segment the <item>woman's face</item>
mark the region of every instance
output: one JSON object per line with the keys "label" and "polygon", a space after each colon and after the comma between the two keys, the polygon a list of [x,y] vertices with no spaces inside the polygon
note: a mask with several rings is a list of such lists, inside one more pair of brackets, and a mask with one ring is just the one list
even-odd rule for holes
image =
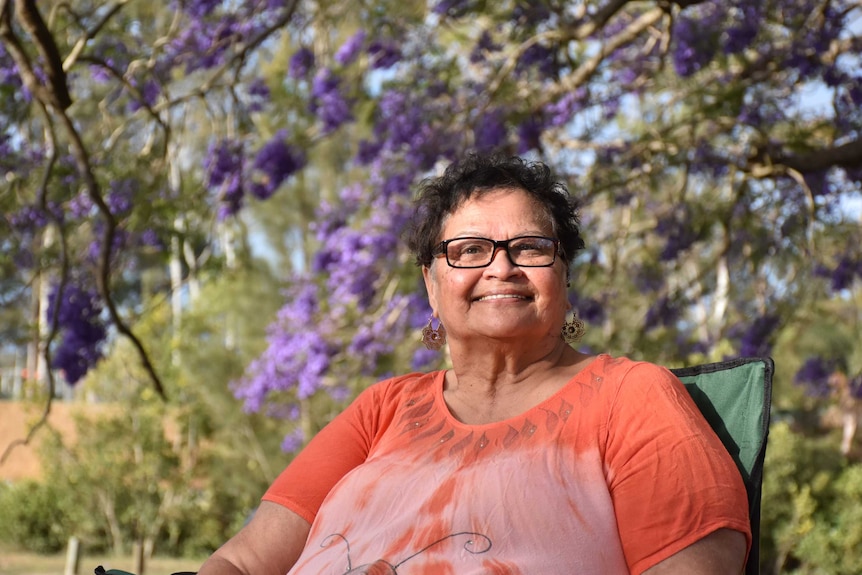
{"label": "woman's face", "polygon": [[[511,263],[504,249],[497,249],[490,266],[482,268],[451,268],[444,257],[436,257],[430,267],[422,269],[432,309],[445,327],[450,341],[467,341],[472,338],[516,338],[520,341],[541,341],[533,338],[560,338],[560,330],[569,306],[566,293],[566,263],[559,253],[551,267],[519,267]],[[481,237],[499,241],[529,235],[555,238],[550,219],[534,200],[521,190],[501,189],[471,199],[463,204],[444,221],[438,241],[461,237]]]}

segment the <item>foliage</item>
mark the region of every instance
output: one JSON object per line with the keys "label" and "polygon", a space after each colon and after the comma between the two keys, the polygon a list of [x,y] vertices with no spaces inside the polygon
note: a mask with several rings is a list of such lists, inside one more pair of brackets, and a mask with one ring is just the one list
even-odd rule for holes
{"label": "foliage", "polygon": [[847,462],[842,456],[833,437],[807,437],[784,422],[778,422],[771,429],[765,467],[763,493],[761,559],[762,572],[766,574],[776,573],[850,575],[862,571],[862,558],[854,551],[862,545],[862,532],[859,527],[862,509],[857,503],[862,495],[862,464]]}
{"label": "foliage", "polygon": [[[108,355],[82,382],[82,392],[99,396],[100,403],[90,408],[91,417],[79,420],[74,441],[57,442],[44,453],[44,466],[50,470],[48,480],[70,494],[61,510],[88,509],[92,514],[75,522],[75,532],[91,549],[127,551],[132,542],[143,541],[149,549],[177,555],[194,556],[206,555],[237,530],[257,504],[260,495],[284,464],[276,421],[243,413],[229,392],[228,382],[241,374],[244,365],[263,345],[261,322],[253,322],[254,314],[276,309],[280,300],[266,271],[250,269],[242,274],[226,275],[209,284],[185,316],[178,339],[171,331],[168,303],[149,300],[150,311],[137,328],[143,341],[161,353],[153,354],[154,365],[170,376],[168,390],[175,399],[167,406],[153,394],[128,342],[119,339]],[[249,293],[255,296],[237,304],[236,293]],[[229,333],[235,343],[226,347]],[[93,419],[93,409],[101,413]]]}
{"label": "foliage", "polygon": [[[410,213],[410,189],[416,180],[471,149],[524,154],[548,161],[583,196],[589,248],[575,264],[573,302],[594,327],[587,344],[667,363],[770,353],[781,330],[797,322],[797,311],[833,292],[844,298],[862,272],[858,227],[844,207],[860,198],[858,44],[853,25],[859,10],[847,2],[798,1],[638,3],[474,2],[345,3],[244,1],[171,3],[161,9],[132,3],[109,10],[92,6],[26,2],[4,13],[2,72],[20,91],[3,104],[10,187],[5,233],[11,253],[28,262],[20,274],[59,278],[58,286],[92,284],[119,334],[135,339],[129,320],[144,312],[135,285],[147,267],[185,264],[188,279],[201,278],[202,266],[228,269],[244,229],[241,218],[247,207],[280,200],[296,206],[297,251],[287,269],[287,302],[271,326],[268,348],[251,364],[236,391],[249,409],[265,411],[327,393],[339,401],[395,369],[433,367],[438,361],[404,341],[429,314],[418,277],[398,239]],[[157,391],[165,392],[143,346],[135,346]],[[51,15],[36,34],[28,17],[41,10]],[[42,128],[43,137],[14,119],[27,117]],[[98,353],[62,354],[56,356],[97,359]],[[66,370],[70,383],[87,366]],[[156,258],[151,246],[172,246]],[[173,298],[181,287],[172,274]],[[789,41],[805,29],[805,41]]]}
{"label": "foliage", "polygon": [[29,480],[14,484],[0,484],[0,537],[5,543],[18,546],[40,553],[53,553],[64,549],[68,539],[73,533],[73,527],[80,518],[80,511],[70,504],[69,493],[62,486],[48,482],[44,483]]}

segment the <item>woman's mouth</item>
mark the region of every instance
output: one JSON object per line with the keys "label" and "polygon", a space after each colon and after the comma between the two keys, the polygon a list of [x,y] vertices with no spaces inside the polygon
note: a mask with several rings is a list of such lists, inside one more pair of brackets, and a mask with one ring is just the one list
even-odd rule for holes
{"label": "woman's mouth", "polygon": [[480,302],[483,301],[511,299],[526,300],[530,300],[531,298],[527,296],[518,294],[490,294],[475,299],[474,301]]}

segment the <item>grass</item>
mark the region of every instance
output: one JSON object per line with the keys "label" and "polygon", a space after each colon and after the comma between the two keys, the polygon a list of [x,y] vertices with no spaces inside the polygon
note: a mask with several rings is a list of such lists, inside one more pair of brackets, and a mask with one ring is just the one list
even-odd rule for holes
{"label": "grass", "polygon": [[[0,546],[0,575],[63,575],[65,567],[65,554],[47,555],[41,555],[24,551],[12,550]],[[205,558],[195,559],[189,559],[162,557],[154,557],[145,564],[146,572],[135,575],[168,575],[175,572],[186,571],[197,571]],[[89,556],[83,553],[79,560],[77,575],[93,575],[95,569],[99,564],[108,569],[118,569],[134,573],[135,563],[133,556],[114,557],[109,555],[103,556]]]}

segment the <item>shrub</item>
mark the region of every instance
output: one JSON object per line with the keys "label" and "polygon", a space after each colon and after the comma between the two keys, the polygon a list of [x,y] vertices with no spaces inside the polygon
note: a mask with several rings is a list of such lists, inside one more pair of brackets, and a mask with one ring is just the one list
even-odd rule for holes
{"label": "shrub", "polygon": [[54,553],[63,549],[72,531],[73,518],[63,503],[65,499],[61,491],[51,484],[44,484],[29,480],[14,484],[8,484],[0,488],[0,540],[31,551],[42,553]]}

